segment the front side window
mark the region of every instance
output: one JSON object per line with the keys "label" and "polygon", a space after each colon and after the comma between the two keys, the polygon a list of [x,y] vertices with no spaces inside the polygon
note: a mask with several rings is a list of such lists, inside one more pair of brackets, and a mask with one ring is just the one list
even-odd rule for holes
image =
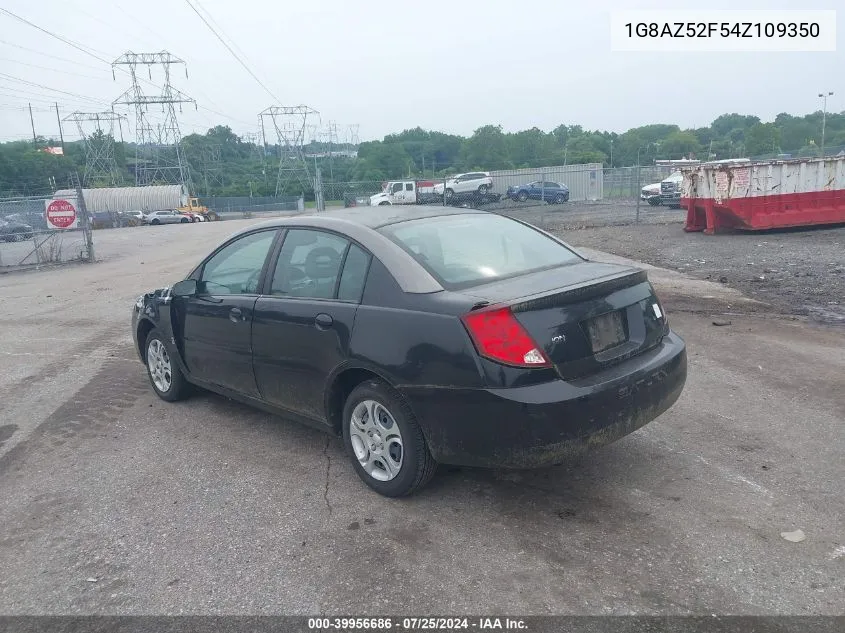
{"label": "front side window", "polygon": [[199,294],[221,295],[226,294],[253,294],[258,292],[258,284],[265,261],[276,234],[276,230],[265,230],[240,237],[223,248],[210,258],[204,266],[198,285]]}
{"label": "front side window", "polygon": [[530,227],[506,217],[486,214],[463,214],[414,220],[388,225],[379,229],[412,256],[447,288],[461,288],[582,261],[581,257],[560,243]]}
{"label": "front side window", "polygon": [[276,263],[271,284],[271,294],[275,296],[304,297],[329,299],[333,298],[343,256],[349,241],[335,234],[309,229],[294,229],[287,232]]}

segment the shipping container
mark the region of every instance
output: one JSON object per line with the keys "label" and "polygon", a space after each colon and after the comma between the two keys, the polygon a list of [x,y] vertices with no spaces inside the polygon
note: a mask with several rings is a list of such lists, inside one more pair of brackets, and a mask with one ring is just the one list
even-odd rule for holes
{"label": "shipping container", "polygon": [[[92,214],[109,213],[124,213],[130,211],[142,211],[146,213],[154,211],[177,209],[186,205],[188,198],[186,189],[181,185],[157,185],[155,186],[103,188],[82,189],[83,195],[87,211]],[[74,189],[55,191],[52,199],[64,199],[77,196]]]}
{"label": "shipping container", "polygon": [[712,163],[684,169],[681,205],[688,210],[685,231],[703,231],[710,235],[722,228],[758,230],[788,227],[845,223],[845,157],[822,158],[734,163],[730,162]]}

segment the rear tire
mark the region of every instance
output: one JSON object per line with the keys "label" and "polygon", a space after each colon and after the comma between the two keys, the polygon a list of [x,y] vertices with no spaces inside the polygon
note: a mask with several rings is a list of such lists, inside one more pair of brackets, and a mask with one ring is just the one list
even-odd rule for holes
{"label": "rear tire", "polygon": [[344,445],[356,472],[363,482],[379,494],[389,497],[400,497],[410,495],[425,485],[434,475],[437,464],[430,452],[421,429],[407,401],[397,392],[382,380],[372,379],[359,384],[351,393],[345,402],[342,420]]}
{"label": "rear tire", "polygon": [[172,356],[161,332],[157,329],[153,329],[148,335],[144,347],[145,352],[144,356],[147,369],[147,374],[154,391],[162,400],[173,402],[184,399],[188,395],[190,387]]}

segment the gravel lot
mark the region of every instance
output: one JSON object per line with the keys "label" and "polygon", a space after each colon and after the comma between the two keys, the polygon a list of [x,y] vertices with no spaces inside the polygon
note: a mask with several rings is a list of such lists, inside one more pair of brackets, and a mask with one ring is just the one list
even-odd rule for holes
{"label": "gravel lot", "polygon": [[[748,303],[737,289],[670,270],[652,269],[650,275],[666,302],[671,324],[687,340],[690,365],[686,389],[673,409],[643,429],[577,463],[528,473],[442,468],[429,486],[410,500],[390,500],[377,496],[358,481],[339,440],[205,392],[177,405],[157,400],[132,347],[128,327],[131,302],[140,292],[177,280],[220,240],[250,221],[103,231],[97,237],[101,263],[0,276],[0,403],[0,614],[418,614],[842,614],[845,603],[845,499],[843,330],[776,316],[746,313],[731,317],[731,326],[714,328],[709,311]],[[660,243],[663,226],[565,231],[566,240],[613,251],[627,233]],[[681,234],[678,224],[665,227],[665,243],[683,253],[685,244],[712,245],[723,239]],[[788,542],[780,534],[799,528],[806,534],[804,542]]]}
{"label": "gravel lot", "polygon": [[748,309],[778,312],[782,314],[810,316],[813,320],[835,324],[845,324],[845,227],[752,233],[737,233],[709,236],[702,233],[685,233],[679,223],[662,224],[609,226],[584,230],[556,226],[553,230],[574,246],[587,246],[658,266],[685,272],[697,278],[723,283],[767,304],[763,306],[748,305]]}

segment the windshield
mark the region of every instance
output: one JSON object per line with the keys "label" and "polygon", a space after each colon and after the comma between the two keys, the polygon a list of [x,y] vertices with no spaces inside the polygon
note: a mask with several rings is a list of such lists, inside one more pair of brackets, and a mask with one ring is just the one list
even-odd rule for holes
{"label": "windshield", "polygon": [[505,217],[491,214],[462,214],[417,220],[389,225],[379,230],[413,256],[446,288],[464,288],[492,281],[582,261],[581,257],[563,245],[533,228]]}

